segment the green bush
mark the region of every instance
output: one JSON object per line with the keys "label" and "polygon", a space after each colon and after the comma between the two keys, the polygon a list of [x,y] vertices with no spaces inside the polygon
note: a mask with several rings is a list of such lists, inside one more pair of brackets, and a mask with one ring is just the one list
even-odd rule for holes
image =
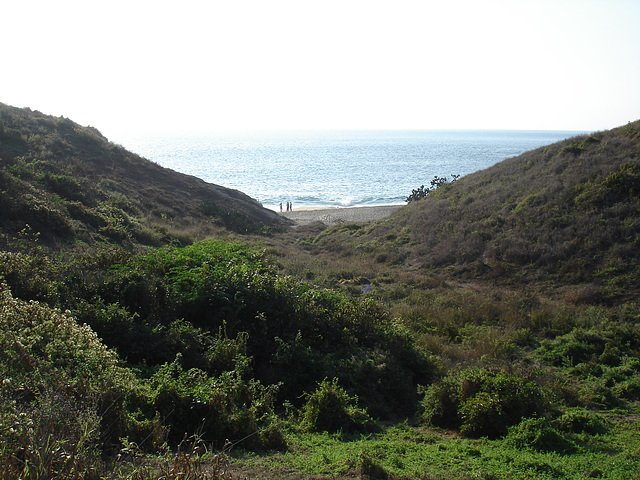
{"label": "green bush", "polygon": [[509,412],[505,412],[504,403],[503,399],[497,394],[490,394],[486,392],[479,392],[462,403],[458,413],[462,420],[460,431],[463,436],[477,438],[485,436],[492,438],[498,437],[504,434],[506,425],[513,419],[506,418]]}
{"label": "green bush", "polygon": [[27,226],[44,238],[52,238],[56,236],[63,238],[69,238],[73,232],[73,227],[71,221],[61,207],[48,199],[43,198],[28,194],[16,199],[16,203],[7,214],[21,226]]}
{"label": "green bush", "polygon": [[84,198],[84,190],[81,184],[73,176],[51,173],[49,171],[39,175],[39,180],[43,182],[51,191],[69,200],[82,201]]}
{"label": "green bush", "polygon": [[57,266],[46,257],[22,253],[0,251],[0,275],[10,287],[14,296],[22,299],[43,301],[55,303],[58,299],[56,282],[52,279],[57,273]]}
{"label": "green bush", "polygon": [[117,355],[102,344],[94,332],[86,325],[80,325],[69,315],[37,302],[25,302],[14,298],[4,283],[0,287],[0,376],[3,380],[0,390],[3,406],[0,410],[0,444],[4,445],[2,454],[12,456],[19,450],[34,452],[35,469],[53,467],[53,458],[43,458],[57,449],[58,456],[65,452],[82,462],[93,463],[100,449],[107,449],[121,437],[129,434],[126,407],[129,398],[140,386],[131,372],[121,367]]}
{"label": "green bush", "polygon": [[129,361],[140,359],[152,360],[156,363],[166,362],[174,357],[167,348],[160,348],[161,341],[160,334],[140,319],[138,313],[132,313],[125,307],[116,302],[107,304],[100,298],[94,298],[90,301],[78,299],[73,310],[74,314],[93,329],[104,342],[119,353],[122,358]]}
{"label": "green bush", "polygon": [[622,311],[609,311],[606,318],[599,318],[604,312],[594,311],[595,318],[585,317],[584,322],[598,322],[589,328],[578,326],[567,334],[556,337],[551,340],[544,340],[536,351],[535,356],[548,364],[556,366],[577,366],[583,363],[594,363],[605,367],[613,367],[632,368],[629,364],[634,358],[636,363],[640,353],[640,333],[636,327],[636,314],[631,305],[628,312]]}
{"label": "green bush", "polygon": [[518,448],[529,448],[537,451],[546,452],[570,453],[574,449],[574,445],[557,430],[550,421],[544,418],[530,418],[524,420],[517,425],[510,428],[507,436],[506,441]]}
{"label": "green bush", "polygon": [[316,391],[308,395],[306,403],[303,407],[301,417],[301,424],[304,430],[315,432],[325,431],[332,432],[342,431],[344,433],[349,433],[371,431],[374,427],[374,423],[365,410],[358,407],[358,398],[354,396],[349,396],[345,390],[338,385],[338,379],[334,378],[331,382],[326,379],[319,383]]}
{"label": "green bush", "polygon": [[453,373],[426,389],[422,404],[423,409],[422,420],[433,425],[450,428],[459,428],[462,434],[469,437],[486,437],[494,438],[506,435],[509,426],[516,424],[523,418],[537,416],[545,412],[549,407],[542,389],[534,381],[501,371],[493,371],[482,369],[471,369]]}
{"label": "green bush", "polygon": [[619,398],[622,398],[628,400],[640,400],[640,374],[636,374],[631,377],[618,383],[614,388],[614,395]]}
{"label": "green bush", "polygon": [[633,401],[640,399],[640,359],[635,356],[624,356],[618,361],[616,366],[603,368],[603,379],[606,384],[611,387],[612,393],[615,398]]}
{"label": "green bush", "polygon": [[248,334],[244,332],[237,334],[235,339],[228,338],[225,330],[221,326],[216,337],[211,338],[206,355],[208,370],[214,375],[220,375],[225,372],[236,371],[243,376],[249,373],[248,371],[251,360],[247,353]]}
{"label": "green bush", "polygon": [[541,359],[548,363],[556,366],[577,365],[588,361],[595,358],[603,352],[606,346],[606,340],[601,333],[592,329],[577,328],[569,333],[543,342],[537,352]]}
{"label": "green bush", "polygon": [[[218,375],[221,367],[242,350],[242,355],[252,356],[255,376],[264,384],[282,383],[281,398],[294,402],[325,376],[339,377],[344,386],[366,398],[367,405],[379,415],[388,416],[400,410],[412,414],[417,403],[416,383],[428,381],[432,369],[424,356],[418,352],[409,333],[391,319],[380,304],[370,299],[353,300],[344,295],[278,275],[255,251],[237,242],[207,241],[184,247],[159,248],[113,266],[104,280],[93,286],[95,294],[85,293],[94,305],[119,305],[108,310],[113,326],[122,325],[129,332],[127,339],[147,335],[155,347],[139,353],[134,342],[122,355],[130,361],[160,364],[170,361],[176,353],[181,353],[183,366],[202,369],[211,375]],[[119,314],[130,311],[137,331],[130,331],[125,317]],[[99,315],[86,316],[88,323],[104,323]],[[113,346],[122,347],[125,339],[113,338]]]}
{"label": "green bush", "polygon": [[441,427],[458,429],[462,420],[458,414],[460,403],[459,387],[458,380],[454,375],[449,375],[439,382],[433,384],[426,389],[421,403],[422,413],[422,420],[431,425]]}
{"label": "green bush", "polygon": [[611,385],[603,378],[590,377],[583,381],[579,389],[578,394],[580,400],[580,404],[588,407],[603,408],[607,409],[616,407],[621,405],[622,401],[620,398],[615,395],[615,392]]}
{"label": "green bush", "polygon": [[[345,295],[278,275],[255,250],[237,242],[207,241],[188,246],[150,249],[141,254],[106,249],[58,262],[53,259],[39,266],[35,258],[24,255],[6,255],[11,261],[0,267],[27,296],[36,296],[70,309],[80,322],[85,323],[142,378],[152,376],[161,366],[171,364],[178,354],[183,372],[201,372],[205,383],[223,377],[235,376],[248,385],[251,377],[260,385],[277,385],[278,402],[288,401],[298,408],[303,405],[303,393],[313,391],[324,377],[338,378],[341,386],[360,398],[360,406],[380,418],[414,414],[418,402],[417,383],[428,383],[433,370],[426,356],[418,352],[411,335],[400,323],[393,320],[379,303],[370,298],[351,299]],[[156,431],[155,411],[159,410],[161,421],[171,408],[154,409],[154,395],[162,391],[181,405],[190,405],[190,387],[183,391],[174,387],[184,375],[175,373],[175,380],[164,382],[167,388],[139,394],[134,401],[116,399],[118,416],[111,419],[121,433],[133,429]],[[201,426],[195,416],[183,423],[170,418],[168,425],[172,443],[181,438],[174,425],[187,425],[189,434]],[[232,430],[211,424],[212,438]],[[184,407],[195,415],[203,406]],[[260,424],[238,429],[247,432]]]}
{"label": "green bush", "polygon": [[586,433],[592,435],[605,434],[608,429],[607,420],[600,414],[579,408],[569,409],[555,421],[559,430],[569,433]]}
{"label": "green bush", "polygon": [[168,439],[173,444],[177,444],[184,436],[200,431],[204,440],[216,443],[221,449],[227,439],[234,443],[241,441],[244,447],[253,448],[263,446],[260,441],[265,441],[270,448],[275,444],[281,446],[283,437],[276,426],[274,412],[274,402],[278,386],[265,387],[255,380],[244,380],[237,371],[227,372],[217,377],[211,377],[201,370],[194,368],[187,370],[183,368],[178,357],[174,362],[163,365],[150,379],[150,384],[153,408],[160,413],[168,429]]}
{"label": "green bush", "polygon": [[94,471],[100,463],[100,417],[90,403],[79,401],[58,391],[43,392],[30,402],[11,400],[6,396],[9,385],[5,384],[0,397],[4,408],[0,409],[0,478],[40,479],[45,478],[85,478],[86,472]]}
{"label": "green bush", "polygon": [[[426,187],[422,185],[417,189],[413,189],[411,194],[404,200],[408,203],[426,198],[427,195],[441,187],[450,183],[446,177],[439,177],[436,175],[430,182],[430,187]],[[451,183],[456,181],[461,175],[452,175]]]}

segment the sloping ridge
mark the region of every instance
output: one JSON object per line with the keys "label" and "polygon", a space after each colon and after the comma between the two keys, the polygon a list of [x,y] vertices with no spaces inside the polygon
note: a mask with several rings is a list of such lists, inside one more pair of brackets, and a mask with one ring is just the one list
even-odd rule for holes
{"label": "sloping ridge", "polygon": [[446,268],[475,277],[505,277],[512,281],[514,272],[524,278],[566,284],[596,281],[608,285],[610,291],[636,289],[640,279],[640,120],[619,128],[569,139],[530,151],[463,178],[439,189],[422,200],[412,202],[388,219],[378,222],[365,233],[358,231],[355,241],[383,258],[417,268]]}
{"label": "sloping ridge", "polygon": [[16,235],[37,232],[48,243],[63,241],[78,237],[85,241],[101,240],[112,241],[128,240],[141,243],[161,243],[173,235],[190,235],[201,236],[223,229],[244,233],[285,225],[282,218],[242,192],[207,183],[195,177],[178,173],[160,166],[110,142],[94,128],[81,126],[63,117],[54,117],[26,109],[20,109],[0,104],[0,207],[3,213],[0,219],[0,231],[8,238]]}

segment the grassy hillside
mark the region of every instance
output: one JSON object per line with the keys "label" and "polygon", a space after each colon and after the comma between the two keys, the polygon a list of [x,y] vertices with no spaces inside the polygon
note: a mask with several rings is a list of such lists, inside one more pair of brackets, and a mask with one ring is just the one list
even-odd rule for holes
{"label": "grassy hillside", "polygon": [[361,255],[426,273],[436,271],[465,280],[484,280],[513,284],[538,284],[587,301],[624,301],[637,296],[640,276],[640,120],[620,128],[567,140],[534,150],[458,180],[399,210],[393,217],[369,226],[342,225],[307,241],[310,250],[328,250],[343,256]]}
{"label": "grassy hillside", "polygon": [[0,104],[0,211],[0,244],[7,246],[16,239],[48,245],[97,242],[157,245],[176,239],[187,242],[228,229],[237,232],[256,232],[281,225],[281,219],[241,192],[206,183],[199,179],[169,170],[131,153],[107,140],[94,128],[82,127],[63,117],[58,118],[31,111]]}

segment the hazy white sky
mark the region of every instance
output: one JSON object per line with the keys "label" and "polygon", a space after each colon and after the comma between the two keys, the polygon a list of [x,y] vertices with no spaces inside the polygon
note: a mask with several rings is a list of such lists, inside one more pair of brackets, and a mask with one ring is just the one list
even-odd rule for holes
{"label": "hazy white sky", "polygon": [[0,102],[68,117],[81,124],[94,126],[110,138],[127,132],[241,129],[537,129],[597,130],[615,127],[640,118],[640,0],[352,0],[222,0],[143,1],[139,0],[18,0],[3,3],[1,24],[2,68],[0,75]]}

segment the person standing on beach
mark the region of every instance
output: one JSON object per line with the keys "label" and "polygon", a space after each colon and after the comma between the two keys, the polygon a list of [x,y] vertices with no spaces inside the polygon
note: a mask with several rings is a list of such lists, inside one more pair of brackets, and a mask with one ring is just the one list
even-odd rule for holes
{"label": "person standing on beach", "polygon": [[281,201],[279,205],[280,211],[281,213],[283,210],[282,202]]}

